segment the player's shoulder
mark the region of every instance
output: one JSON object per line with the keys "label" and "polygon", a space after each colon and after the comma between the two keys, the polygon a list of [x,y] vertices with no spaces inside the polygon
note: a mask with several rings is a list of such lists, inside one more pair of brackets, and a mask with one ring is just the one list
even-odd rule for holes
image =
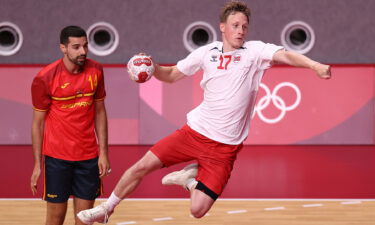
{"label": "player's shoulder", "polygon": [[274,44],[270,43],[266,43],[262,41],[254,40],[256,41],[249,41],[245,43],[244,43],[243,47],[246,53],[246,54],[255,55],[263,55],[265,51],[266,52],[272,51],[283,48],[282,46],[278,46]]}
{"label": "player's shoulder", "polygon": [[210,43],[200,47],[195,50],[197,52],[201,52],[199,53],[213,51],[218,50],[219,52],[222,48],[222,42],[216,41]]}
{"label": "player's shoulder", "polygon": [[38,73],[35,78],[38,79],[42,79],[44,80],[50,78],[48,77],[53,77],[56,73],[56,72],[61,65],[62,63],[62,59],[59,59],[49,64],[41,69]]}
{"label": "player's shoulder", "polygon": [[89,68],[93,68],[97,69],[102,70],[103,68],[102,64],[92,59],[87,58],[86,60],[86,64],[85,66]]}
{"label": "player's shoulder", "polygon": [[253,41],[248,41],[244,43],[243,47],[247,49],[260,49],[265,48],[263,47],[267,44],[265,42],[258,40],[251,40]]}
{"label": "player's shoulder", "polygon": [[265,48],[270,48],[268,47],[275,48],[282,48],[284,47],[271,43],[267,43],[262,41],[256,40],[252,41],[249,41],[244,43],[243,47],[247,48],[245,49],[258,50],[263,50]]}
{"label": "player's shoulder", "polygon": [[208,51],[222,51],[223,46],[223,42],[217,41],[215,41],[207,45],[206,46]]}
{"label": "player's shoulder", "polygon": [[62,59],[59,59],[47,65],[40,70],[40,73],[48,73],[48,71],[50,71],[54,69],[59,66],[62,61]]}

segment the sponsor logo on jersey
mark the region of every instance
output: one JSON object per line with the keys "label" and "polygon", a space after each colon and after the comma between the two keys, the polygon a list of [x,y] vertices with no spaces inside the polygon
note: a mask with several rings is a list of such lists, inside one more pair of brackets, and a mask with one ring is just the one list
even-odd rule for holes
{"label": "sponsor logo on jersey", "polygon": [[69,84],[70,86],[70,83],[65,83],[59,87],[63,88],[61,89],[65,89]]}
{"label": "sponsor logo on jersey", "polygon": [[92,101],[81,101],[83,102],[78,102],[69,104],[65,104],[60,107],[62,108],[70,108],[83,107],[87,107],[91,105],[92,105]]}

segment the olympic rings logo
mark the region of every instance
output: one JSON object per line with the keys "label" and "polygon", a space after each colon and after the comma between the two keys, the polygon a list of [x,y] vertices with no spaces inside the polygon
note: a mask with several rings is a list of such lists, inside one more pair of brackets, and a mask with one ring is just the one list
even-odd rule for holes
{"label": "olympic rings logo", "polygon": [[[256,113],[262,121],[266,123],[273,124],[278,122],[282,120],[286,114],[287,111],[289,111],[293,110],[300,104],[301,100],[301,92],[299,88],[294,84],[290,82],[282,82],[276,86],[272,92],[272,94],[270,90],[265,84],[261,83],[260,86],[266,93],[263,97],[260,98],[254,109],[253,117],[254,117]],[[289,106],[287,106],[284,100],[278,95],[278,91],[282,88],[286,87],[285,88],[289,87],[293,89],[296,95],[296,98],[294,103]],[[262,111],[268,107],[271,103],[280,111],[279,115],[274,118],[268,118],[264,115]]]}

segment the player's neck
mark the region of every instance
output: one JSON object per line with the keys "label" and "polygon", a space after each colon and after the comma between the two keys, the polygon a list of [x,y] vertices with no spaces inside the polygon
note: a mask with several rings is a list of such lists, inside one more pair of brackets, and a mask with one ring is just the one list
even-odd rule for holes
{"label": "player's neck", "polygon": [[63,58],[63,63],[67,71],[68,71],[73,74],[77,74],[81,72],[82,72],[83,68],[82,66],[77,65],[73,63],[66,57]]}
{"label": "player's neck", "polygon": [[223,41],[223,45],[222,50],[223,53],[234,51],[237,49],[239,49],[235,47],[228,43],[229,42]]}

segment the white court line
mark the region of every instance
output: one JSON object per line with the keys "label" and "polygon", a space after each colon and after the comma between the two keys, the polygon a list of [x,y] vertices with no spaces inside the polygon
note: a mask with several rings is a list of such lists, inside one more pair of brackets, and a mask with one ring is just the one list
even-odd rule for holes
{"label": "white court line", "polygon": [[122,222],[115,224],[118,225],[124,225],[131,224],[135,224],[138,222],[134,221],[128,221],[126,222]]}
{"label": "white court line", "polygon": [[154,218],[153,221],[162,221],[173,220],[173,218],[171,217],[164,217],[162,218]]}
{"label": "white court line", "polygon": [[228,214],[232,214],[245,213],[248,211],[246,210],[234,210],[232,211],[227,211]]}
{"label": "white court line", "polygon": [[341,204],[360,204],[363,202],[359,201],[349,201],[345,202],[341,202]]}
{"label": "white court line", "polygon": [[303,205],[303,207],[320,207],[324,205],[322,204],[307,204]]}
{"label": "white court line", "polygon": [[264,210],[269,211],[279,210],[283,210],[286,208],[284,207],[275,207],[271,208],[264,208]]}

